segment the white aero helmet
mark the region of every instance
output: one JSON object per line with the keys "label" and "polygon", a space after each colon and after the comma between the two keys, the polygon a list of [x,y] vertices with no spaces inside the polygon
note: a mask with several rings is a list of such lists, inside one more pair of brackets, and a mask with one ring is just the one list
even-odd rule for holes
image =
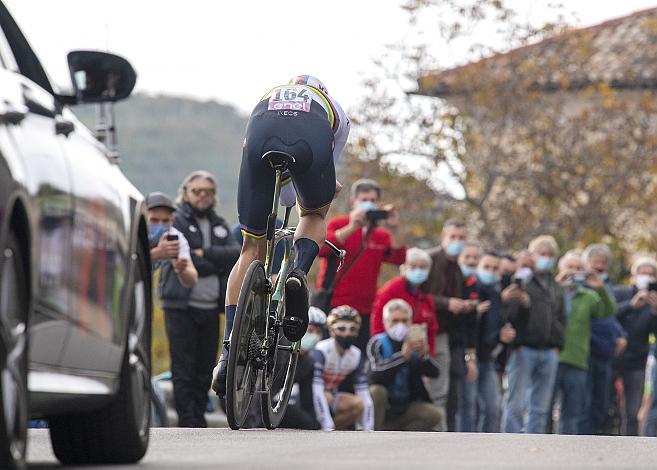
{"label": "white aero helmet", "polygon": [[290,80],[289,84],[304,84],[318,89],[327,95],[329,95],[328,91],[324,85],[320,80],[313,76],[309,75],[298,75]]}
{"label": "white aero helmet", "polygon": [[326,325],[326,314],[319,308],[314,306],[310,306],[308,311],[309,323],[311,325],[315,325],[322,326]]}

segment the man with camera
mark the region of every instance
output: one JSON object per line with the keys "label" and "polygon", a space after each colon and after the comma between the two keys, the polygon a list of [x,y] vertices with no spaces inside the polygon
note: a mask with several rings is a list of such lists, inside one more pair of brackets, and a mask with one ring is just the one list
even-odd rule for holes
{"label": "man with camera", "polygon": [[[541,434],[546,432],[550,406],[558,368],[559,352],[563,347],[565,324],[566,320],[563,288],[555,281],[553,273],[558,246],[554,238],[548,235],[543,235],[532,240],[529,245],[533,268],[529,277],[522,276],[519,285],[513,283],[502,292],[503,309],[507,311],[506,316],[517,332],[507,366],[508,388],[505,398],[501,427],[502,432],[521,432]],[[520,269],[515,277],[521,277]]]}
{"label": "man with camera", "polygon": [[412,324],[413,313],[410,305],[404,299],[392,299],[383,306],[383,321],[386,331],[372,337],[367,348],[369,367],[370,392],[373,401],[375,413],[375,430],[418,431],[430,431],[440,422],[442,415],[441,409],[432,404],[423,382],[423,377],[437,377],[440,373],[438,366],[429,354],[426,329],[417,324]]}
{"label": "man with camera", "polygon": [[394,206],[388,204],[379,209],[381,190],[375,180],[361,179],[353,184],[351,190],[351,211],[348,216],[339,216],[329,221],[327,227],[327,239],[340,248],[347,251],[345,264],[341,271],[336,272],[337,260],[327,248],[322,248],[320,255],[322,262],[318,279],[319,292],[325,295],[322,301],[326,305],[319,305],[316,294],[313,304],[324,309],[341,305],[348,305],[356,309],[361,316],[362,321],[356,345],[364,352],[370,336],[370,314],[376,293],[377,282],[382,263],[386,262],[399,266],[405,262],[406,247],[399,226],[399,214]]}
{"label": "man with camera", "polygon": [[621,431],[623,435],[634,436],[638,435],[638,421],[637,416],[641,403],[644,387],[645,369],[650,347],[649,340],[650,333],[657,334],[657,261],[650,257],[641,257],[636,260],[631,267],[632,279],[632,285],[628,287],[618,287],[614,289],[614,295],[617,302],[618,310],[617,318],[623,328],[627,333],[627,348],[613,361],[613,375],[622,381],[624,389],[624,404],[625,408],[622,413],[623,421]]}
{"label": "man with camera", "polygon": [[216,181],[210,173],[203,171],[195,171],[186,177],[179,189],[175,226],[188,240],[191,253],[191,258],[199,276],[198,282],[191,288],[179,283],[177,277],[164,267],[160,277],[159,288],[162,306],[165,312],[165,321],[171,356],[171,368],[174,392],[174,402],[178,417],[178,427],[206,427],[205,412],[213,367],[216,362],[219,340],[219,314],[223,312],[227,278],[240,253],[240,247],[230,234],[230,228],[224,219],[216,214]]}

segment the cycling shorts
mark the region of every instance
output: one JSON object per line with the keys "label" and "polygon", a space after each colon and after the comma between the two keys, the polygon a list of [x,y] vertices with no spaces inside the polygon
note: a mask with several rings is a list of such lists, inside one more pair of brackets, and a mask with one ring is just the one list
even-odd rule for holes
{"label": "cycling shorts", "polygon": [[[297,195],[297,199],[302,211],[320,211],[330,204],[335,194],[336,179],[333,157],[334,134],[326,111],[318,102],[312,101],[308,111],[284,109],[270,109],[269,100],[265,99],[256,106],[247,125],[239,178],[238,195],[238,216],[242,232],[246,236],[258,239],[264,238],[266,234],[267,215],[272,211],[275,180],[275,172],[268,163],[262,160],[262,155],[269,151],[281,151],[292,155],[296,161],[289,166],[289,173]],[[290,184],[290,177],[284,180],[284,184]]]}

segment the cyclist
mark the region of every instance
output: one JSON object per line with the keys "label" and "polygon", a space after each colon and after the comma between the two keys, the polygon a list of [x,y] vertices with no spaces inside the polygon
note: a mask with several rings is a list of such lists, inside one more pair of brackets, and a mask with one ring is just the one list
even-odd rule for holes
{"label": "cyclist", "polygon": [[292,155],[295,159],[284,176],[280,202],[288,208],[298,202],[299,223],[296,230],[294,244],[294,265],[285,282],[286,320],[283,330],[290,342],[300,340],[305,334],[308,323],[308,293],[306,276],[326,236],[325,217],[332,201],[341,187],[335,176],[335,164],[344,149],[350,129],[349,120],[337,101],[331,97],[323,83],[313,76],[303,75],[293,78],[288,84],[275,87],[262,97],[252,113],[247,126],[238,186],[238,216],[243,236],[243,243],[240,257],[229,275],[226,299],[226,322],[222,354],[213,374],[212,388],[220,397],[225,394],[229,342],[241,286],[248,267],[256,259],[264,261],[266,254],[266,229],[267,219],[272,207],[276,172],[261,158],[267,151],[280,151]]}
{"label": "cyclist", "polygon": [[[318,343],[310,353],[314,363],[313,394],[313,402],[318,421],[323,431],[330,431],[336,428],[346,430],[360,420],[364,431],[373,431],[374,421],[373,403],[369,392],[367,379],[364,369],[365,357],[354,344],[357,337],[361,322],[360,314],[350,306],[343,305],[332,309],[327,320],[331,337]],[[354,394],[343,391],[344,385],[353,384]]]}

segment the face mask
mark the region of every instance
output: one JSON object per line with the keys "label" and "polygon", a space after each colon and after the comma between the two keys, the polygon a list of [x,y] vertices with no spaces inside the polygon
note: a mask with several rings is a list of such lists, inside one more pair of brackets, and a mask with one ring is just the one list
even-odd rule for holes
{"label": "face mask", "polygon": [[587,273],[583,272],[577,272],[572,275],[572,283],[577,286],[581,286],[585,284],[588,277]]}
{"label": "face mask", "polygon": [[606,283],[609,281],[609,276],[608,272],[601,272],[603,273],[599,273],[599,275],[603,282]]}
{"label": "face mask", "polygon": [[555,261],[553,257],[538,256],[536,260],[536,271],[543,272],[550,271],[553,269]]}
{"label": "face mask", "polygon": [[639,274],[635,276],[635,286],[640,290],[647,290],[650,284],[650,283],[655,282],[655,278],[652,276],[643,274]]}
{"label": "face mask", "polygon": [[356,204],[356,208],[358,209],[366,212],[370,210],[374,210],[378,207],[376,203],[372,201],[358,201]]}
{"label": "face mask", "polygon": [[446,251],[447,255],[453,257],[460,255],[464,248],[464,243],[461,241],[455,240],[453,240],[449,242],[447,247],[445,251]]}
{"label": "face mask", "polygon": [[170,228],[168,225],[160,224],[150,224],[149,227],[149,241],[152,246],[156,246],[159,242],[161,238]]}
{"label": "face mask", "polygon": [[195,217],[200,218],[207,218],[213,211],[213,206],[211,206],[205,209],[199,209],[195,207],[188,203],[185,203],[188,205]]}
{"label": "face mask", "polygon": [[474,267],[472,267],[462,264],[460,266],[459,264],[462,273],[465,278],[469,278],[477,274],[477,269]]}
{"label": "face mask", "polygon": [[496,284],[499,280],[499,276],[493,272],[482,270],[477,270],[477,278],[483,285],[490,286]]}
{"label": "face mask", "polygon": [[428,269],[414,268],[415,269],[410,269],[406,271],[405,276],[408,281],[412,284],[416,285],[420,285],[428,279],[429,271]]}
{"label": "face mask", "polygon": [[402,342],[406,338],[409,328],[408,326],[402,323],[397,323],[385,331],[391,339],[398,342]]}
{"label": "face mask", "polygon": [[350,348],[355,342],[356,338],[355,336],[336,336],[334,337],[336,341],[342,348],[346,350]]}
{"label": "face mask", "polygon": [[312,350],[315,346],[321,339],[319,334],[315,333],[307,333],[302,337],[300,346],[304,351],[308,351]]}

